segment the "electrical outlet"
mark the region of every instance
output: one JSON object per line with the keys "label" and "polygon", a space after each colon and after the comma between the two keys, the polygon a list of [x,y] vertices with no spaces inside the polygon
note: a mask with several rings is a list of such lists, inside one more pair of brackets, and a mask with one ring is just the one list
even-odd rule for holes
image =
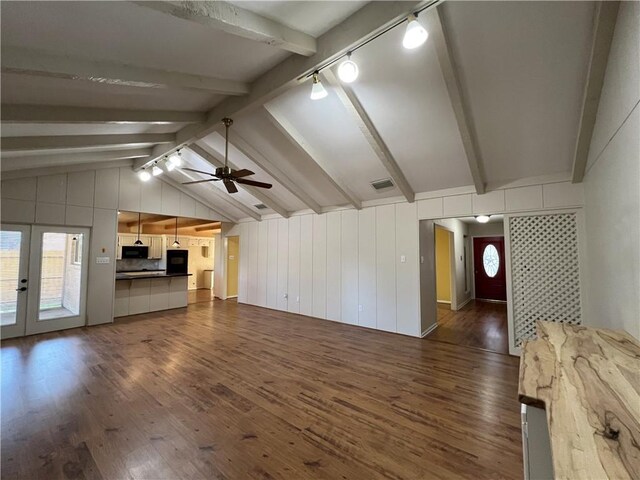
{"label": "electrical outlet", "polygon": [[401,255],[400,258],[400,262],[402,263],[406,263],[406,257],[405,255]]}
{"label": "electrical outlet", "polygon": [[358,305],[358,311],[361,312],[363,311],[363,305]]}
{"label": "electrical outlet", "polygon": [[106,256],[99,256],[97,257],[96,258],[96,264],[109,264],[110,262],[110,257]]}

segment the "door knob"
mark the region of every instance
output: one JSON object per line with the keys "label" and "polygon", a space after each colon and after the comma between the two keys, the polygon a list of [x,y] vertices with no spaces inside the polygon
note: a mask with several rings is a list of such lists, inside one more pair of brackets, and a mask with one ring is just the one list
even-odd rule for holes
{"label": "door knob", "polygon": [[28,290],[27,289],[27,287],[21,287],[17,289],[16,290],[16,291],[20,291],[20,292]]}

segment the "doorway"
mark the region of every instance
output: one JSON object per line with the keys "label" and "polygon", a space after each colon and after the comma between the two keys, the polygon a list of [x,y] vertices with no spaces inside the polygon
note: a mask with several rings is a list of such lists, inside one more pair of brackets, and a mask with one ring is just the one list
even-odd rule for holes
{"label": "doorway", "polygon": [[235,298],[238,294],[238,267],[239,245],[239,236],[232,236],[227,238],[227,298]]}
{"label": "doorway", "polygon": [[506,272],[504,256],[504,236],[496,237],[473,237],[474,262],[475,299],[489,300],[506,302]]}
{"label": "doorway", "polygon": [[32,226],[3,224],[0,231],[0,258],[2,274],[0,285],[0,305],[1,335],[3,339],[82,326],[86,323],[86,296],[89,229],[83,228],[43,226],[37,225]]}
{"label": "doorway", "polygon": [[453,234],[454,233],[438,225],[435,225],[435,255],[436,277],[436,298],[439,305],[451,310],[455,274],[454,269],[456,268],[452,264],[452,258],[454,247]]}

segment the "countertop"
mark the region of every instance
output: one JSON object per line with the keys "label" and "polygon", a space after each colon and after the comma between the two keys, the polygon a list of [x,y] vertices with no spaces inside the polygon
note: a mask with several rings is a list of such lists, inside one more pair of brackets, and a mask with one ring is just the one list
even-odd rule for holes
{"label": "countertop", "polygon": [[625,332],[538,321],[537,326],[538,339],[524,343],[520,364],[519,400],[523,403],[545,409],[549,430],[555,479],[640,479],[640,375],[640,342]]}
{"label": "countertop", "polygon": [[[149,270],[147,275],[142,273],[147,271],[125,272],[116,272],[115,280],[135,280],[139,279],[160,278],[184,277],[193,275],[189,273],[184,273],[168,274],[163,270]],[[130,273],[135,273],[133,275]]]}

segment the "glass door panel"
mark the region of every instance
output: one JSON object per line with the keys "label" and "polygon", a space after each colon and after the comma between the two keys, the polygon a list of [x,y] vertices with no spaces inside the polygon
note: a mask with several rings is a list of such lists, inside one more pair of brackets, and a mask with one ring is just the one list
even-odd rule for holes
{"label": "glass door panel", "polygon": [[33,226],[30,257],[37,260],[30,268],[31,279],[37,279],[37,284],[32,283],[27,319],[27,334],[38,333],[85,325],[85,315],[87,266],[88,230],[75,228]]}
{"label": "glass door panel", "polygon": [[30,227],[26,226],[3,224],[0,230],[0,325],[2,338],[9,338],[24,335],[25,329],[26,307],[27,300],[29,247]]}

